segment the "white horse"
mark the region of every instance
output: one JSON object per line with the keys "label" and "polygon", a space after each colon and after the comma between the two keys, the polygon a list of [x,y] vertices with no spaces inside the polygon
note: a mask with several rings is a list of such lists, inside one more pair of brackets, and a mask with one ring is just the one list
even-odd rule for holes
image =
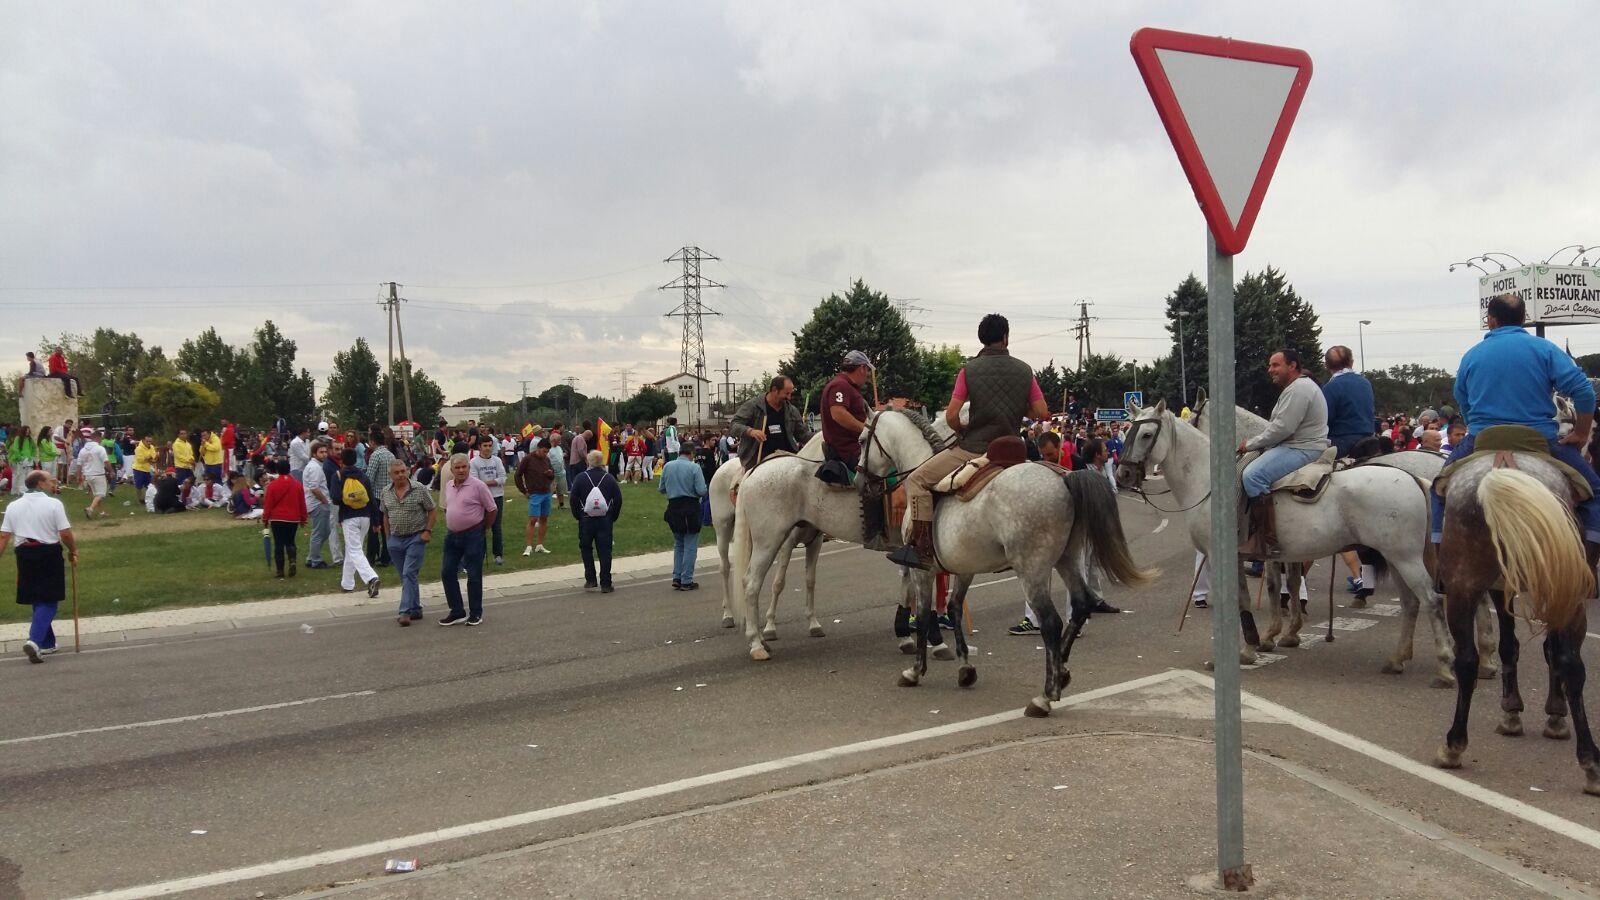
{"label": "white horse", "polygon": [[[1044,693],[1029,702],[1028,713],[1046,716],[1070,678],[1063,664],[1077,629],[1068,630],[1064,649],[1062,621],[1049,595],[1051,572],[1059,573],[1073,594],[1073,624],[1080,625],[1091,603],[1079,565],[1084,547],[1109,576],[1124,583],[1138,584],[1150,577],[1132,564],[1109,483],[1100,473],[1075,473],[1065,479],[1042,466],[1017,465],[1001,473],[971,502],[942,501],[935,511],[935,547],[940,567],[959,576],[948,607],[950,616],[959,620],[966,585],[973,574],[1014,568],[1039,619],[1046,648]],[[803,521],[836,537],[860,542],[862,529],[858,496],[829,491],[803,467],[779,460],[753,471],[740,488],[736,518],[735,562],[744,575],[746,630],[754,660],[770,658],[753,626],[756,600],[765,575],[788,532]],[[884,480],[893,471],[903,476],[930,459],[942,436],[918,416],[893,410],[869,414],[861,461],[863,477]],[[904,574],[910,584],[920,583],[918,663],[901,674],[901,684],[914,685],[926,671],[927,636],[934,623],[929,573]],[[976,680],[976,669],[969,663],[963,633],[957,628],[958,684],[969,688]]]}
{"label": "white horse", "polygon": [[[1404,471],[1383,467],[1356,467],[1335,474],[1316,505],[1289,500],[1277,502],[1278,539],[1283,560],[1306,560],[1327,557],[1351,546],[1364,545],[1380,552],[1394,570],[1400,582],[1402,604],[1413,621],[1422,597],[1431,597],[1431,582],[1424,558],[1429,526],[1429,505],[1425,487]],[[1159,464],[1178,506],[1186,510],[1191,538],[1196,548],[1210,555],[1209,438],[1166,409],[1164,401],[1147,410],[1132,409],[1133,420],[1118,469],[1120,482],[1138,488],[1148,469]],[[1429,620],[1434,632],[1437,663],[1435,686],[1453,686],[1453,644],[1440,617],[1432,614]],[[1240,661],[1254,663],[1256,650],[1272,649],[1259,638],[1250,609],[1241,566],[1238,591],[1244,644]],[[1383,667],[1384,672],[1400,672],[1411,654],[1412,634],[1403,632],[1399,646]],[[1297,646],[1299,636],[1291,631],[1281,645]],[[1237,494],[1230,494],[1225,502],[1237,502]],[[1213,560],[1215,565],[1241,563]]]}
{"label": "white horse", "polygon": [[[1425,451],[1403,451],[1362,460],[1357,466],[1394,468],[1411,475],[1424,485],[1431,485],[1443,467],[1444,459],[1440,455]],[[1494,655],[1496,648],[1494,612],[1486,599],[1479,611],[1476,631],[1481,663],[1479,677],[1490,678],[1499,672]],[[1420,612],[1420,603],[1402,603],[1400,644],[1392,658],[1405,660],[1412,658],[1416,623]],[[1281,632],[1297,637],[1303,622],[1303,607],[1292,599],[1289,603],[1290,622],[1286,631],[1281,628],[1282,609],[1278,603],[1273,606],[1272,622],[1263,638],[1264,646]],[[1264,430],[1269,421],[1248,410],[1235,406],[1236,431],[1241,440],[1252,438]],[[1268,566],[1264,574],[1271,573],[1266,589],[1277,587],[1277,573],[1273,570],[1281,566],[1285,575],[1284,585],[1291,598],[1297,594],[1303,573],[1298,563]],[[1203,390],[1196,401],[1192,423],[1201,434],[1205,435],[1205,417],[1209,406]],[[1441,623],[1445,622],[1443,597],[1430,589],[1428,596],[1430,614]],[[1351,608],[1362,608],[1367,604],[1359,597],[1350,602]],[[1424,546],[1425,563],[1432,556],[1430,547]],[[1399,673],[1399,668],[1385,666],[1384,672]],[[1296,646],[1296,642],[1279,641],[1280,646]],[[1436,627],[1434,634],[1438,638],[1441,629]]]}

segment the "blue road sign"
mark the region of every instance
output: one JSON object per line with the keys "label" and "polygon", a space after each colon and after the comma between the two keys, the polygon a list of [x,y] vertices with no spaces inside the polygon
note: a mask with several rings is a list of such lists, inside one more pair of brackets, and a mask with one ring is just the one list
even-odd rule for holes
{"label": "blue road sign", "polygon": [[1130,418],[1127,409],[1098,409],[1095,414],[1096,421],[1126,421]]}
{"label": "blue road sign", "polygon": [[1124,391],[1124,404],[1125,408],[1130,403],[1141,408],[1144,406],[1144,396],[1142,391]]}

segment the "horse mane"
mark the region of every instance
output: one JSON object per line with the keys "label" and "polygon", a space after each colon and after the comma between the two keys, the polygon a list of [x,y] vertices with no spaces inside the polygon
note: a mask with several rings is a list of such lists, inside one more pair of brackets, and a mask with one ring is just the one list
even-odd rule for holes
{"label": "horse mane", "polygon": [[931,421],[927,416],[916,410],[909,408],[903,409],[888,409],[883,412],[896,412],[904,416],[919,429],[923,437],[928,443],[931,449],[938,451],[944,448],[944,441],[935,430]]}

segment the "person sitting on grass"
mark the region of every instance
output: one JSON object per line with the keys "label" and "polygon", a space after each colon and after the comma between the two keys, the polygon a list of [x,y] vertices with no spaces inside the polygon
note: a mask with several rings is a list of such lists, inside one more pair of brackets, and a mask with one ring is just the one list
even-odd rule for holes
{"label": "person sitting on grass", "polygon": [[232,480],[232,490],[229,500],[230,514],[237,519],[253,519],[260,518],[262,514],[260,508],[261,497],[252,489],[251,482],[241,474],[236,473]]}
{"label": "person sitting on grass", "polygon": [[217,480],[217,476],[209,472],[205,472],[202,483],[191,488],[186,499],[186,505],[190,508],[220,508],[226,506],[228,502],[227,494]]}
{"label": "person sitting on grass", "polygon": [[174,469],[168,468],[164,474],[156,479],[153,487],[155,494],[152,511],[158,513],[168,513],[184,511],[185,506],[180,497],[180,482]]}

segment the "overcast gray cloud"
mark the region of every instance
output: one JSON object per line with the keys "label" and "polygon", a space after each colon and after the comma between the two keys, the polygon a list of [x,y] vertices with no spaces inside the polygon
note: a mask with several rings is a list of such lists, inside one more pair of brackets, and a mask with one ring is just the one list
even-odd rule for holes
{"label": "overcast gray cloud", "polygon": [[[1540,257],[1565,243],[1600,240],[1600,168],[1592,163],[1600,126],[1589,112],[1596,72],[1586,41],[1593,11],[1573,5],[1406,7],[1391,4],[1139,3],[1101,10],[1047,3],[529,3],[23,4],[4,0],[0,45],[0,310],[0,369],[43,335],[107,324],[171,347],[209,324],[239,342],[268,315],[296,340],[315,375],[359,335],[383,348],[378,281],[405,283],[407,350],[455,396],[513,396],[522,377],[537,389],[574,374],[585,391],[615,392],[615,370],[632,366],[634,384],[667,376],[678,368],[677,297],[654,289],[678,273],[660,261],[688,242],[722,256],[705,271],[730,289],[708,294],[707,355],[752,377],[774,366],[817,298],[855,278],[924,306],[922,339],[971,345],[974,320],[988,308],[1011,313],[1020,354],[1036,364],[1073,355],[1062,318],[1079,297],[1095,300],[1095,348],[1147,360],[1164,350],[1159,301],[1187,272],[1203,267],[1203,224],[1126,50],[1131,31],[1147,24],[1299,46],[1312,53],[1317,71],[1241,270],[1279,265],[1321,312],[1327,340],[1353,343],[1356,319],[1369,317],[1368,364],[1453,364],[1474,337],[1475,281],[1444,266],[1488,248]],[[1568,329],[1576,353],[1600,349],[1594,327]]]}

